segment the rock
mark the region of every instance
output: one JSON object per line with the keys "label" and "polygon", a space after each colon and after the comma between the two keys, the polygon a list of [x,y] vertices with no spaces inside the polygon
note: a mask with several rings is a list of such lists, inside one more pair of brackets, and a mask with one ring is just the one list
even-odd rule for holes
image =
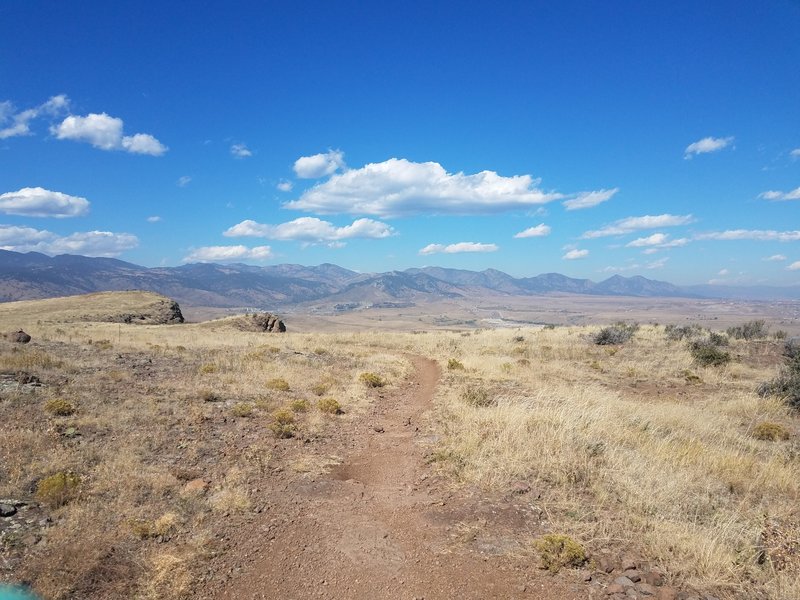
{"label": "rock", "polygon": [[655,586],[642,582],[637,585],[636,588],[642,595],[647,596],[655,596],[658,590]]}
{"label": "rock", "polygon": [[240,328],[252,331],[260,331],[274,333],[281,333],[286,331],[286,327],[283,321],[276,315],[269,313],[253,313],[249,317],[244,317],[238,321]]}
{"label": "rock", "polygon": [[524,481],[517,481],[512,484],[511,488],[511,492],[518,495],[525,494],[531,491],[531,485]]}
{"label": "rock", "polygon": [[10,341],[16,343],[21,343],[26,344],[31,341],[31,336],[26,333],[20,329],[20,330],[6,334],[6,338]]}
{"label": "rock", "polygon": [[609,595],[621,594],[625,592],[625,588],[623,586],[616,583],[611,583],[606,589],[606,594]]}
{"label": "rock", "polygon": [[622,571],[636,570],[637,566],[636,561],[629,557],[624,557],[621,564]]}
{"label": "rock", "polygon": [[666,586],[658,589],[656,596],[657,600],[676,600],[678,595],[676,590],[670,586]]}
{"label": "rock", "polygon": [[188,493],[200,494],[204,493],[207,489],[209,485],[207,481],[203,479],[198,478],[193,480],[186,483],[184,487],[184,491]]}
{"label": "rock", "polygon": [[628,577],[633,583],[637,583],[637,582],[641,581],[641,577],[639,571],[634,569],[630,569],[632,570],[627,570],[622,573],[622,576]]}
{"label": "rock", "polygon": [[634,587],[634,583],[626,576],[620,576],[614,579],[614,583],[618,584],[625,588]]}
{"label": "rock", "polygon": [[10,504],[2,503],[4,504],[0,504],[0,517],[4,518],[12,516],[16,514],[17,510],[14,505]]}
{"label": "rock", "polygon": [[650,585],[657,586],[661,586],[664,582],[664,576],[662,572],[658,569],[652,569],[642,574],[642,581]]}
{"label": "rock", "polygon": [[598,566],[603,571],[607,573],[613,572],[615,567],[612,560],[609,557],[605,556],[600,558]]}

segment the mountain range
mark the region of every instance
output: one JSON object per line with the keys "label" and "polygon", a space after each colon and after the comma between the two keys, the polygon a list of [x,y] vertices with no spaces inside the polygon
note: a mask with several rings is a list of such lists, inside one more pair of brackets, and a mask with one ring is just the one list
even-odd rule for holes
{"label": "mountain range", "polygon": [[436,267],[414,268],[383,273],[359,273],[331,264],[312,266],[285,264],[262,266],[199,263],[173,267],[148,268],[111,258],[97,258],[74,255],[49,256],[35,252],[23,253],[0,250],[0,301],[27,300],[104,291],[143,290],[157,292],[175,299],[183,305],[234,308],[284,308],[324,304],[340,311],[371,306],[394,306],[416,304],[445,299],[467,298],[479,296],[532,296],[544,294],[572,294],[610,296],[722,298],[758,300],[800,300],[800,286],[786,287],[679,286],[638,276],[628,277],[616,275],[599,282],[551,273],[518,279],[498,270],[474,271]]}

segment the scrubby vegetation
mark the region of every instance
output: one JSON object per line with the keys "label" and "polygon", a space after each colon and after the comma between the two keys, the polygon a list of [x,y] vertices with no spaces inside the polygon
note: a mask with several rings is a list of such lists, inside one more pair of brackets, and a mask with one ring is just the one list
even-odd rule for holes
{"label": "scrubby vegetation", "polygon": [[580,567],[587,561],[586,552],[583,546],[568,536],[559,534],[549,534],[534,542],[539,553],[542,567],[548,570],[552,573],[556,573],[564,567]]}
{"label": "scrubby vegetation", "polygon": [[600,345],[615,345],[622,344],[630,340],[639,328],[638,324],[617,323],[617,324],[600,329],[592,338],[595,344]]}

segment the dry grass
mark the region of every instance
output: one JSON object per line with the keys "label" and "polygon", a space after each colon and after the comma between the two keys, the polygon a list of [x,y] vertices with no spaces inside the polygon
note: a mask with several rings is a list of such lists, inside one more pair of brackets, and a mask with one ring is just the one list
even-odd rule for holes
{"label": "dry grass", "polygon": [[[793,549],[800,523],[800,420],[778,399],[761,399],[754,390],[776,374],[780,343],[734,340],[725,349],[732,357],[727,364],[704,366],[696,362],[686,341],[668,341],[661,327],[643,327],[623,345],[601,346],[593,343],[599,327],[422,333],[257,334],[232,330],[226,321],[184,326],[139,326],[51,320],[0,310],[0,329],[25,328],[35,339],[25,348],[0,345],[0,373],[35,373],[46,385],[42,388],[6,387],[0,393],[0,497],[29,498],[44,477],[67,472],[80,478],[79,492],[51,510],[56,523],[47,533],[47,543],[26,556],[18,572],[48,598],[85,597],[179,598],[186,594],[203,566],[216,514],[245,515],[259,499],[253,484],[270,473],[276,446],[298,444],[358,417],[376,392],[359,374],[372,374],[390,386],[404,378],[408,363],[401,354],[411,352],[433,357],[446,367],[437,396],[432,426],[442,436],[434,455],[441,470],[457,481],[501,491],[520,478],[537,484],[552,532],[568,535],[591,551],[608,546],[635,550],[666,567],[670,578],[724,598],[800,599],[800,568]],[[319,473],[336,460],[306,453],[291,465],[295,473]],[[49,398],[69,398],[80,410],[57,418],[41,409]],[[296,439],[275,439],[268,429],[282,409]],[[320,397],[335,397],[344,413],[333,419],[314,409]],[[199,477],[210,482],[206,491],[187,492],[186,483]],[[781,426],[778,435],[761,435],[764,422]],[[202,400],[207,391],[216,401]]]}

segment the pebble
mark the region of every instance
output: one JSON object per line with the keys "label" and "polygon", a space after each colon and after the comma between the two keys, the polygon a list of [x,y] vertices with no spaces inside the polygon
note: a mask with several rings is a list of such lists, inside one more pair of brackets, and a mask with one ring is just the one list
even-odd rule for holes
{"label": "pebble", "polygon": [[11,504],[7,504],[3,503],[4,504],[0,504],[0,517],[9,517],[15,515],[17,511],[16,507]]}

